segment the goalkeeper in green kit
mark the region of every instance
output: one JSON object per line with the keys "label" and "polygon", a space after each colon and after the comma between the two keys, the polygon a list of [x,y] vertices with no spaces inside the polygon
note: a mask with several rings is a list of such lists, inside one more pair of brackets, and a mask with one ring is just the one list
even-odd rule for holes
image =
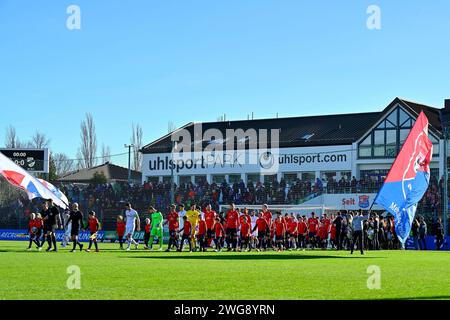
{"label": "goalkeeper in green kit", "polygon": [[160,246],[159,251],[163,251],[163,215],[153,207],[150,207],[151,230],[150,235],[150,239],[149,243],[150,247],[150,250],[153,250],[152,246],[153,246],[154,237],[157,236],[158,238],[159,244]]}

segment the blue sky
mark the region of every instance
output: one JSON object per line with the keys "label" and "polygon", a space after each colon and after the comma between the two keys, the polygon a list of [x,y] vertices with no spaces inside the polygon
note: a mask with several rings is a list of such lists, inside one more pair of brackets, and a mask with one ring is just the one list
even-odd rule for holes
{"label": "blue sky", "polygon": [[[444,98],[450,98],[450,2],[446,0],[436,1],[400,0],[393,1],[265,0],[166,0],[162,1],[146,0],[101,0],[43,1],[0,0],[0,146],[3,142],[7,125],[14,124],[21,139],[28,139],[37,128],[51,138],[51,149],[75,157],[79,141],[79,125],[86,112],[92,113],[96,122],[99,144],[109,145],[114,153],[124,152],[123,144],[129,142],[132,121],[144,127],[144,143],[150,142],[166,133],[169,120],[180,126],[191,121],[213,121],[225,113],[228,119],[245,119],[252,111],[257,118],[322,114],[379,111],[397,96],[442,107]],[[367,7],[373,3],[381,8],[382,30],[366,29]],[[67,8],[71,3],[81,7],[81,30],[66,29]],[[114,158],[115,163],[126,164],[126,157]]]}

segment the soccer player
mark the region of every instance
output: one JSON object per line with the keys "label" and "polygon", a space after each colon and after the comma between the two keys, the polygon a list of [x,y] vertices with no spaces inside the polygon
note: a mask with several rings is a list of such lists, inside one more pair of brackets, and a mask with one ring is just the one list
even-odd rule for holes
{"label": "soccer player", "polygon": [[153,207],[150,207],[151,219],[151,224],[150,245],[150,250],[154,249],[153,248],[153,242],[155,235],[156,237],[157,235],[160,247],[158,250],[161,251],[163,250],[163,215]]}
{"label": "soccer player", "polygon": [[100,224],[98,220],[94,211],[90,211],[88,215],[88,225],[90,233],[89,248],[85,251],[89,253],[92,247],[92,244],[94,244],[96,253],[97,252],[99,252],[97,240],[98,234],[99,229],[100,231]]}
{"label": "soccer player", "polygon": [[47,202],[48,204],[48,208],[50,212],[50,215],[47,215],[48,224],[50,227],[50,234],[51,240],[53,244],[53,251],[57,252],[56,235],[56,230],[60,225],[61,227],[61,218],[60,213],[57,207],[53,204],[53,200],[48,198]]}
{"label": "soccer player", "polygon": [[225,231],[223,226],[221,222],[221,220],[219,216],[217,216],[215,222],[214,226],[215,234],[215,238],[216,252],[220,252],[222,247],[222,242]]}
{"label": "soccer player", "polygon": [[72,209],[70,213],[70,216],[65,226],[66,229],[69,223],[73,224],[72,225],[71,230],[71,238],[73,243],[73,247],[71,251],[69,252],[74,252],[76,249],[77,244],[82,252],[83,247],[83,243],[82,245],[78,240],[78,236],[81,229],[84,229],[83,220],[83,215],[81,211],[79,211],[78,203],[73,203],[72,205]]}
{"label": "soccer player", "polygon": [[41,251],[44,240],[42,240],[42,242],[39,242],[41,236],[43,232],[43,221],[40,213],[37,213],[36,216],[35,220],[36,234],[36,239],[38,243],[40,243],[40,246],[38,247],[38,251]]}
{"label": "soccer player", "polygon": [[[255,249],[257,248],[258,234],[256,230],[255,230],[256,222],[258,218],[258,216],[256,215],[254,210],[252,210],[250,214],[251,230],[252,230],[251,237],[251,244],[250,244],[253,249]],[[254,229],[255,231],[253,231]]]}
{"label": "soccer player", "polygon": [[[56,228],[55,225],[55,219],[57,219],[53,216],[53,212],[49,209],[47,200],[42,203],[42,209],[40,214],[41,214],[44,226],[43,231],[43,239],[41,244],[41,248],[46,240],[48,244],[48,248],[45,250],[48,252],[53,249],[52,248],[52,235]],[[56,248],[52,251],[56,251]]]}
{"label": "soccer player", "polygon": [[145,219],[144,236],[144,249],[149,249],[149,246],[148,246],[150,238],[151,226],[151,220],[148,218]]}
{"label": "soccer player", "polygon": [[272,217],[272,213],[269,211],[268,206],[267,204],[263,204],[262,207],[262,216],[265,220],[267,224],[266,234],[265,239],[264,241],[266,242],[265,246],[268,247],[270,244],[271,246],[271,240],[272,222],[273,224]]}
{"label": "soccer player", "polygon": [[131,203],[126,203],[125,209],[126,209],[125,213],[126,221],[126,227],[127,247],[126,251],[130,251],[131,244],[134,244],[137,251],[138,247],[138,243],[133,239],[134,231],[140,231],[140,219],[138,213],[131,207]]}
{"label": "soccer player", "polygon": [[179,232],[183,232],[181,241],[180,246],[178,250],[178,252],[182,252],[183,250],[184,241],[187,240],[188,240],[189,248],[189,252],[192,252],[192,244],[190,240],[192,231],[191,233],[192,226],[190,222],[187,218],[187,216],[184,216],[183,219],[183,228],[180,228]]}
{"label": "soccer player", "polygon": [[163,223],[169,225],[169,240],[168,247],[165,252],[169,252],[173,246],[178,249],[178,237],[177,233],[179,226],[179,216],[176,210],[176,206],[175,205],[171,205],[170,207],[170,211],[167,220]]}
{"label": "soccer player", "polygon": [[226,226],[227,242],[227,251],[231,251],[231,244],[234,252],[235,250],[236,252],[238,236],[237,234],[237,230],[239,226],[239,215],[235,208],[235,206],[233,202],[231,205],[230,203],[230,208],[226,216],[226,220],[227,228]]}
{"label": "soccer player", "polygon": [[241,247],[241,251],[242,250],[245,248],[247,252],[251,251],[250,240],[251,223],[250,222],[247,218],[244,218],[240,224]]}
{"label": "soccer player", "polygon": [[313,211],[311,214],[311,216],[308,220],[307,225],[308,223],[308,236],[310,244],[312,249],[314,249],[316,245],[316,240],[318,228],[318,224],[319,222]]}
{"label": "soccer player", "polygon": [[212,205],[208,204],[205,209],[205,219],[207,230],[206,236],[207,240],[209,246],[210,245],[214,237],[214,226],[216,218],[217,215],[215,211],[213,211],[211,206]]}
{"label": "soccer player", "polygon": [[126,225],[125,223],[122,215],[119,215],[117,218],[116,227],[116,231],[120,247],[120,249],[124,249],[123,246],[123,238],[125,233]]}
{"label": "soccer player", "polygon": [[195,238],[196,230],[198,226],[199,216],[200,212],[196,210],[198,209],[197,208],[195,204],[192,204],[190,209],[186,213],[187,220],[190,222],[191,226],[191,238],[190,236],[191,246],[195,252],[196,249],[196,240]]}
{"label": "soccer player", "polygon": [[275,238],[277,247],[278,247],[277,252],[279,252],[283,251],[283,245],[285,233],[285,224],[283,220],[282,219],[281,212],[277,213],[277,217],[274,223],[275,234]]}
{"label": "soccer player", "polygon": [[29,245],[27,249],[29,251],[31,251],[31,247],[33,242],[36,244],[38,249],[40,248],[40,244],[38,239],[37,238],[37,232],[38,228],[36,226],[36,217],[35,213],[31,213],[28,225],[29,239]]}
{"label": "soccer player", "polygon": [[298,224],[294,217],[290,217],[290,218],[287,224],[287,228],[288,232],[287,231],[288,241],[288,249],[291,250],[296,249],[296,240],[298,236],[297,228]]}
{"label": "soccer player", "polygon": [[[241,227],[243,223],[244,223],[248,222],[249,224],[251,223],[251,219],[248,213],[247,207],[242,210],[242,212],[239,217],[239,226]],[[242,248],[243,242],[243,237],[241,231],[239,231],[239,247]],[[248,240],[250,240],[249,238]]]}
{"label": "soccer player", "polygon": [[200,252],[206,252],[206,242],[205,240],[206,236],[206,232],[207,228],[206,221],[202,218],[202,214],[200,212],[199,217],[198,228],[197,239],[199,244],[199,248]]}
{"label": "soccer player", "polygon": [[253,226],[252,232],[256,232],[257,230],[258,245],[256,250],[259,252],[262,249],[266,250],[266,242],[265,240],[267,232],[267,221],[263,218],[263,214],[260,212],[257,219],[254,228]]}
{"label": "soccer player", "polygon": [[299,215],[299,219],[297,224],[298,242],[298,250],[303,248],[303,252],[306,248],[306,240],[308,228],[306,221],[306,217],[305,215],[301,217]]}

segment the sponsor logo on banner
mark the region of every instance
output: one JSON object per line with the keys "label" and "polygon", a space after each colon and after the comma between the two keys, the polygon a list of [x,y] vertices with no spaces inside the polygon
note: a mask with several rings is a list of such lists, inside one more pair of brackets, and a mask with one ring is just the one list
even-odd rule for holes
{"label": "sponsor logo on banner", "polygon": [[364,209],[369,207],[370,206],[369,201],[369,196],[365,195],[361,195],[360,197],[359,195],[359,204],[358,202],[359,207]]}

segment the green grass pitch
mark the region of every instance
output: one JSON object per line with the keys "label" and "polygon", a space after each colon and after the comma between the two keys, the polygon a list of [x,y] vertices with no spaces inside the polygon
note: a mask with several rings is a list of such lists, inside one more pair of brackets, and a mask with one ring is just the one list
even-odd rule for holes
{"label": "green grass pitch", "polygon": [[[147,300],[162,299],[242,299],[246,300],[283,299],[450,299],[450,252],[384,251],[368,252],[362,257],[357,251],[353,256],[346,252],[326,251],[322,250],[286,252],[217,253],[213,252],[201,253],[172,253],[151,252],[142,250],[126,252],[117,249],[117,244],[100,244],[101,253],[71,252],[67,249],[62,249],[57,253],[50,253],[24,250],[28,243],[0,241],[0,299],[143,299]],[[381,271],[381,289],[369,290],[367,286],[367,268],[372,265],[378,266]],[[68,279],[67,268],[72,265],[79,266],[81,273],[81,289],[68,289],[66,284]]]}

